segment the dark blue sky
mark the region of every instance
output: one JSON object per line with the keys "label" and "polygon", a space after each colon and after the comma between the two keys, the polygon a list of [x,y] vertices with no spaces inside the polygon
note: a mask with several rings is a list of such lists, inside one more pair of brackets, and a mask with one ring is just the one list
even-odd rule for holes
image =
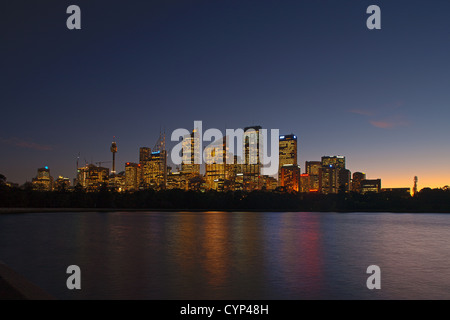
{"label": "dark blue sky", "polygon": [[[237,128],[257,124],[269,129],[278,128],[281,133],[296,133],[299,137],[299,160],[303,172],[305,160],[319,160],[322,155],[346,155],[349,170],[366,172],[368,178],[381,178],[383,187],[412,186],[413,175],[419,175],[419,186],[440,187],[450,183],[449,157],[450,75],[450,2],[446,0],[420,1],[366,1],[362,0],[330,1],[221,0],[215,1],[29,1],[13,0],[0,3],[1,65],[1,86],[0,170],[10,181],[22,183],[36,175],[37,168],[48,164],[53,176],[75,176],[76,154],[81,153],[81,162],[111,160],[109,148],[113,136],[117,136],[119,169],[123,169],[125,161],[138,161],[138,147],[155,145],[161,127],[165,129],[169,141],[171,132],[177,128],[192,129],[194,120],[202,120],[204,128]],[[72,4],[80,5],[82,18],[82,30],[68,30],[66,8]],[[372,4],[381,6],[382,30],[368,30],[366,8]]]}

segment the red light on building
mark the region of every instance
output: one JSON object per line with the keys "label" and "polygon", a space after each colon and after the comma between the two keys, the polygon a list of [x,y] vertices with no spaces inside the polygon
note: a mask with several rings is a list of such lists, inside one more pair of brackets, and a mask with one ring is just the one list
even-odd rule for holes
{"label": "red light on building", "polygon": [[308,174],[302,174],[299,176],[303,177],[307,177],[310,175]]}

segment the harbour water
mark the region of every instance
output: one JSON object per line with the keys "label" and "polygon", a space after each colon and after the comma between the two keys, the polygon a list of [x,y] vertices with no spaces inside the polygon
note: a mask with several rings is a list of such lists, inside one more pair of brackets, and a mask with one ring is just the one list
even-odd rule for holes
{"label": "harbour water", "polygon": [[[49,213],[10,214],[0,215],[0,259],[8,265],[59,299],[308,299],[450,299],[450,215],[444,214],[255,212],[53,212]],[[78,265],[81,270],[81,290],[68,290],[66,268],[71,265]],[[378,265],[381,270],[381,290],[369,290],[365,284],[369,276],[366,272],[369,265]]]}

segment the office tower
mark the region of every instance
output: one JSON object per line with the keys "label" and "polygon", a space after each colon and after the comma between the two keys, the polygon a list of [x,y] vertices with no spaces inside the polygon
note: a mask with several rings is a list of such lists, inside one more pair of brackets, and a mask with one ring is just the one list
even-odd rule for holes
{"label": "office tower", "polygon": [[165,148],[165,134],[161,132],[158,140],[153,148],[153,152],[149,147],[141,147],[139,151],[139,157],[141,169],[140,177],[138,178],[140,187],[146,189],[146,188],[159,189],[157,190],[165,189],[167,184],[167,152]]}
{"label": "office tower", "polygon": [[332,165],[334,167],[338,169],[345,169],[345,157],[343,156],[323,156],[322,159],[322,166],[328,166]]}
{"label": "office tower", "polygon": [[264,175],[262,177],[262,189],[269,191],[271,191],[275,190],[278,186],[278,180],[272,176]]}
{"label": "office tower", "polygon": [[366,177],[365,173],[359,172],[354,172],[353,175],[353,177],[351,185],[352,188],[351,188],[353,192],[360,193],[362,192],[362,187],[361,185],[362,181],[366,179]]}
{"label": "office tower", "polygon": [[167,178],[167,189],[177,189],[188,190],[188,184],[189,182],[186,175],[179,171],[175,172],[172,172],[168,173]]}
{"label": "office tower", "polygon": [[305,164],[305,173],[312,175],[319,175],[319,170],[322,165],[321,161],[306,161]]}
{"label": "office tower", "polygon": [[234,191],[243,191],[245,187],[244,184],[244,173],[240,172],[242,173],[236,173],[235,177],[234,178]]}
{"label": "office tower", "polygon": [[262,152],[263,150],[262,139],[260,142],[260,137],[262,126],[253,126],[244,128],[244,137],[243,141],[244,145],[244,163],[243,167],[244,179],[244,189],[249,191],[261,188],[261,167],[262,159],[260,159],[260,148]]}
{"label": "office tower", "polygon": [[54,185],[55,189],[59,191],[67,190],[69,189],[71,184],[70,183],[70,179],[66,177],[60,176],[55,180]]}
{"label": "office tower", "polygon": [[108,185],[109,181],[109,169],[104,167],[97,166],[90,164],[78,169],[77,174],[77,180],[78,184],[88,192],[95,191],[99,191],[103,187]]}
{"label": "office tower", "polygon": [[[109,185],[108,183],[109,189],[121,192],[125,191],[126,188],[125,171],[122,171],[113,175],[111,173],[109,180]],[[141,173],[142,171],[142,166],[141,168]]]}
{"label": "office tower", "polygon": [[285,188],[286,191],[291,192],[293,191],[298,192],[300,187],[300,167],[297,165],[285,165],[281,167],[281,177],[280,175],[281,186]]}
{"label": "office tower", "polygon": [[[200,161],[202,156],[200,148],[200,143],[199,138],[194,134],[198,131],[195,128],[192,133],[188,136],[183,138],[182,145],[182,157],[181,172],[192,177],[200,175]],[[185,150],[189,150],[189,152],[185,152]]]}
{"label": "office tower", "polygon": [[50,174],[50,170],[48,166],[43,167],[45,168],[39,168],[37,174],[36,178],[33,178],[32,181],[33,188],[34,190],[43,191],[52,191],[53,189],[53,179]]}
{"label": "office tower", "polygon": [[166,150],[159,150],[151,152],[150,160],[142,162],[142,179],[144,188],[163,189],[165,188],[166,177],[167,171],[167,167]]}
{"label": "office tower", "polygon": [[224,190],[229,191],[244,190],[244,175],[243,170],[244,164],[240,163],[239,158],[238,156],[234,155],[234,162],[231,164],[227,164],[227,172],[228,170],[227,177],[228,175],[230,181],[230,185],[225,186]]}
{"label": "office tower", "polygon": [[281,178],[281,168],[285,165],[297,165],[297,136],[292,134],[288,135],[281,135],[279,138],[279,160],[278,181],[280,186],[282,185]]}
{"label": "office tower", "polygon": [[365,179],[361,181],[361,193],[365,194],[366,193],[372,192],[379,193],[381,190],[381,179]]}
{"label": "office tower", "polygon": [[335,167],[331,164],[327,165],[329,166],[322,166],[319,170],[319,192],[324,194],[337,193],[338,191],[338,177],[339,169]]}
{"label": "office tower", "polygon": [[350,191],[351,183],[351,174],[350,170],[346,169],[340,169],[338,175],[338,181],[339,187],[338,192],[348,192]]}
{"label": "office tower", "polygon": [[149,162],[151,158],[151,148],[147,147],[140,147],[139,150],[139,163],[141,166],[139,181],[140,186],[145,189],[149,187],[149,179],[147,179],[150,173],[149,172],[150,169]]}
{"label": "office tower", "polygon": [[125,166],[125,189],[128,191],[135,191],[139,189],[139,180],[141,167],[140,164],[135,163],[127,162]]}
{"label": "office tower", "polygon": [[205,147],[205,181],[208,188],[215,190],[222,191],[225,189],[229,190],[231,187],[233,171],[234,164],[228,164],[226,163],[228,152],[226,142],[226,137],[224,137],[219,141],[215,141],[212,143]]}
{"label": "office tower", "polygon": [[319,170],[322,166],[322,162],[320,161],[306,161],[305,164],[305,173],[310,175],[310,192],[318,192],[319,190]]}
{"label": "office tower", "polygon": [[306,193],[310,192],[311,188],[311,178],[310,174],[304,173],[306,174],[300,174],[300,183],[299,192]]}
{"label": "office tower", "polygon": [[[321,192],[326,193],[336,193],[340,191],[348,192],[350,184],[349,172],[342,172],[346,170],[345,163],[345,156],[322,156],[322,168],[330,168],[326,170],[321,171],[326,175],[318,178],[323,180],[322,187],[326,185],[325,190],[321,190]],[[327,185],[327,178],[330,177],[330,185]]]}
{"label": "office tower", "polygon": [[142,165],[145,161],[149,161],[151,157],[151,148],[147,147],[140,147],[139,152],[139,163]]}

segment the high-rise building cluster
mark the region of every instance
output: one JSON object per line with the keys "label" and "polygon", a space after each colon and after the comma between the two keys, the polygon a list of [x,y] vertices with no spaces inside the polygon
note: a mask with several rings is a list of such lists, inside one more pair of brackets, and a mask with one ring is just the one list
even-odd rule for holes
{"label": "high-rise building cluster", "polygon": [[[77,174],[73,186],[89,191],[98,191],[104,188],[121,192],[131,192],[148,189],[162,190],[166,189],[233,191],[274,190],[282,192],[292,192],[333,194],[352,191],[357,193],[378,192],[382,191],[380,179],[366,179],[365,173],[357,172],[352,173],[346,167],[346,160],[343,155],[323,156],[320,161],[306,161],[303,174],[298,161],[298,138],[296,134],[279,135],[279,167],[277,176],[262,175],[262,159],[260,159],[260,149],[264,147],[259,134],[262,126],[252,126],[244,129],[242,160],[228,149],[226,136],[201,150],[195,130],[182,141],[182,150],[191,150],[185,153],[181,151],[181,165],[174,170],[168,164],[165,135],[161,133],[155,147],[139,147],[139,162],[126,162],[124,171],[117,173],[115,161],[118,148],[114,140],[110,149],[112,153],[112,171],[100,165],[89,164],[79,167],[77,162]],[[54,182],[48,167],[38,169],[37,177],[32,180],[34,189],[46,191],[71,188],[69,178],[60,177]],[[201,165],[196,160],[204,155],[205,164],[203,174]]]}

